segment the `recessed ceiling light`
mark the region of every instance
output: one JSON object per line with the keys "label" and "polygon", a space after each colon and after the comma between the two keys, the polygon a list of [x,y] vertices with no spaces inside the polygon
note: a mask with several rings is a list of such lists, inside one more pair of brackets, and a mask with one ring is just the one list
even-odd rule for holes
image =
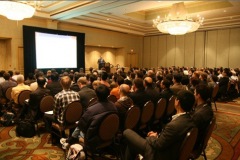
{"label": "recessed ceiling light", "polygon": [[160,2],[162,1],[157,1]]}
{"label": "recessed ceiling light", "polygon": [[231,20],[233,17],[230,17]]}
{"label": "recessed ceiling light", "polygon": [[109,20],[108,18],[107,20]]}
{"label": "recessed ceiling light", "polygon": [[127,24],[130,25],[132,24]]}
{"label": "recessed ceiling light", "polygon": [[222,11],[225,12],[226,12],[226,10]]}

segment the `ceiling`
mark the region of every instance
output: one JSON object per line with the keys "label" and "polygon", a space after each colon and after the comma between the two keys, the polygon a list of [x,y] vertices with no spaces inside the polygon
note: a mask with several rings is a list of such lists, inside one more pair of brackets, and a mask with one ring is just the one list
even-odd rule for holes
{"label": "ceiling", "polygon": [[[181,1],[40,1],[38,5],[39,7],[33,16],[36,18],[43,18],[56,20],[60,22],[72,23],[78,25],[93,27],[124,33],[146,36],[163,34],[156,29],[152,27],[152,20],[158,16],[163,17],[168,14],[173,3],[183,2]],[[185,7],[190,15],[194,18],[199,14],[202,17],[204,17],[204,24],[198,30],[207,30],[240,27],[240,1],[184,1]]]}

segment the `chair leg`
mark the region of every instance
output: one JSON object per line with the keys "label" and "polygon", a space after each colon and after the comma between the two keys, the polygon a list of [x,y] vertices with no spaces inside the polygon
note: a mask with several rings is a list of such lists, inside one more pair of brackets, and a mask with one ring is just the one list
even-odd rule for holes
{"label": "chair leg", "polygon": [[38,137],[40,137],[40,133],[38,125],[38,122],[36,122],[37,127]]}
{"label": "chair leg", "polygon": [[217,109],[216,104],[214,99],[215,108],[217,112]]}
{"label": "chair leg", "polygon": [[207,160],[205,149],[204,148],[203,153],[204,159]]}

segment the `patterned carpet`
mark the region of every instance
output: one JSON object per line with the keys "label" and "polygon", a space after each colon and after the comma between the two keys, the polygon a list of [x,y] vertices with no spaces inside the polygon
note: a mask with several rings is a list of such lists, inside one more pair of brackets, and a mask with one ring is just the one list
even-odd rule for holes
{"label": "patterned carpet", "polygon": [[[47,141],[50,135],[47,133],[41,133],[41,137],[35,136],[31,138],[16,137],[15,130],[15,125],[10,127],[0,127],[0,160],[6,160],[10,159],[17,160],[29,160],[27,159],[36,160],[65,160],[65,154],[63,150],[58,146],[53,146],[52,144],[48,144]],[[210,139],[206,150],[207,158],[210,160],[232,160],[230,159],[236,160],[240,160],[240,112],[233,112],[231,113],[222,111],[221,107],[222,108],[227,107],[232,107],[228,104],[217,103],[218,109],[220,111],[216,111],[215,114],[217,122],[212,135]],[[201,160],[205,158],[201,157],[198,159]],[[240,105],[236,106],[240,109]]]}

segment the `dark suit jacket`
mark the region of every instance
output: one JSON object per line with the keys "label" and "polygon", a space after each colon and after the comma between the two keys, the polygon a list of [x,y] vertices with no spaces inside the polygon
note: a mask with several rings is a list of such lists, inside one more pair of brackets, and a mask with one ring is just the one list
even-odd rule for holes
{"label": "dark suit jacket", "polygon": [[173,93],[171,89],[170,88],[166,88],[168,89],[162,90],[163,91],[159,94],[159,98],[165,98],[167,101],[168,102],[171,97],[172,97]]}
{"label": "dark suit jacket", "polygon": [[56,81],[52,81],[52,82],[46,85],[46,88],[50,90],[53,97],[58,93],[62,91],[63,89],[60,83],[61,82]]}
{"label": "dark suit jacket", "polygon": [[35,118],[39,118],[43,116],[43,113],[40,112],[40,105],[39,107],[42,98],[46,95],[51,95],[51,94],[50,90],[42,87],[38,87],[36,90],[30,93],[29,104],[29,109],[30,109],[35,112],[34,116]]}
{"label": "dark suit jacket", "polygon": [[91,89],[86,86],[85,86],[83,87],[82,87],[80,91],[78,93],[80,97],[80,101],[82,105],[83,109],[83,114],[88,106],[88,104],[90,100],[91,99],[95,97],[96,97],[96,95],[95,91]]}
{"label": "dark suit jacket", "polygon": [[149,95],[147,94],[145,90],[138,90],[135,92],[133,92],[128,95],[128,97],[129,97],[133,100],[133,104],[136,105],[142,109],[145,103],[149,101],[150,99]]}
{"label": "dark suit jacket", "polygon": [[82,116],[79,122],[78,126],[81,131],[85,134],[84,139],[84,145],[89,149],[95,149],[98,144],[99,144],[100,140],[98,133],[99,126],[101,122],[105,116],[111,113],[115,113],[118,114],[118,112],[114,104],[114,103],[108,101],[104,102],[100,102],[98,101],[89,106],[85,112]]}
{"label": "dark suit jacket", "polygon": [[185,115],[181,115],[167,124],[160,134],[159,138],[151,136],[146,138],[147,142],[155,152],[154,159],[171,160],[176,160],[180,157],[178,157],[178,152],[180,148],[181,144],[185,137],[188,132],[193,126],[193,122],[189,114],[183,114]]}
{"label": "dark suit jacket", "polygon": [[76,92],[79,92],[80,90],[80,89],[77,83],[73,83],[70,87],[70,89]]}
{"label": "dark suit jacket", "polygon": [[202,104],[196,107],[194,113],[192,114],[192,118],[194,122],[194,123],[198,128],[199,129],[198,132],[198,136],[197,140],[195,144],[195,148],[199,147],[201,141],[204,133],[209,124],[213,117],[213,112],[212,107],[205,103]]}
{"label": "dark suit jacket", "polygon": [[155,108],[158,101],[160,98],[159,94],[156,89],[155,89],[152,87],[147,87],[145,90],[148,95],[149,95],[150,99],[154,104]]}
{"label": "dark suit jacket", "polygon": [[227,90],[227,88],[229,81],[229,77],[227,76],[222,77],[219,81],[219,89],[218,93],[220,94],[224,94]]}

